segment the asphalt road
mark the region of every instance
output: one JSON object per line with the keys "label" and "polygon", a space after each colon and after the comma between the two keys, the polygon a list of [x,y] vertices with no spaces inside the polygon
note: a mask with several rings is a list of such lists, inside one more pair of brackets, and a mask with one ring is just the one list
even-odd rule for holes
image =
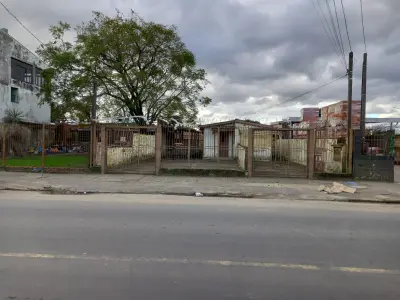
{"label": "asphalt road", "polygon": [[275,201],[236,199],[131,195],[99,195],[65,196],[0,192],[0,299],[28,299],[32,300],[69,299],[99,300],[104,299],[192,299],[363,299],[400,299],[400,206],[388,206],[359,204]]}

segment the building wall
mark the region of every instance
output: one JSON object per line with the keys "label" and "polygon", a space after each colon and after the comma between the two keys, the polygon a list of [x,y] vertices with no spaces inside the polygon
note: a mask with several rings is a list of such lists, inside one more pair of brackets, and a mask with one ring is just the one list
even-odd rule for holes
{"label": "building wall", "polygon": [[[137,163],[138,159],[140,161],[153,158],[155,157],[155,135],[148,135],[136,134],[133,136],[132,147],[108,147],[107,152],[107,167],[113,167],[133,163]],[[101,152],[101,143],[98,143],[97,146],[96,164],[100,166]]]}
{"label": "building wall", "polygon": [[[206,158],[218,158],[219,154],[219,136],[216,130],[215,133],[212,127],[208,128],[204,128],[204,141],[203,139],[204,150],[203,157]],[[228,156],[229,158],[233,158],[237,157],[237,144],[234,133],[230,133],[225,133],[223,134],[228,134]]]}
{"label": "building wall", "polygon": [[230,132],[228,138],[228,157],[231,158],[237,157],[237,144],[236,146],[234,145],[238,143],[235,142],[235,134],[232,132]]}
{"label": "building wall", "polygon": [[[235,127],[234,132],[230,132],[228,137],[229,153],[229,158],[238,158],[240,149],[239,146],[248,147],[248,129],[257,127],[244,124],[239,123],[235,123]],[[212,128],[207,128],[207,126],[204,130],[204,158],[217,158],[219,151],[219,137],[216,130],[215,133]],[[264,151],[262,148],[260,153],[269,153],[272,151]],[[272,142],[272,135],[270,135],[270,139]],[[268,134],[264,135],[265,132],[260,134],[267,136]],[[271,144],[270,140],[268,143]]]}
{"label": "building wall", "polygon": [[203,157],[206,158],[212,158],[216,156],[218,152],[218,149],[216,149],[215,145],[218,145],[215,140],[216,136],[214,134],[212,130],[212,128],[204,128],[204,148]]}
{"label": "building wall", "polygon": [[[334,148],[332,145],[337,144],[337,139],[316,139],[316,147],[315,151],[318,158],[316,162],[317,166],[316,167],[317,172],[336,173],[342,173],[343,160],[346,154],[344,148],[340,154],[339,159],[335,159]],[[280,139],[275,142],[275,154],[285,158],[289,161],[295,163],[306,166],[307,164],[307,139]]]}
{"label": "building wall", "polygon": [[272,132],[268,131],[255,131],[253,137],[253,155],[254,159],[261,160],[270,160],[272,156],[273,148],[273,136]]}
{"label": "building wall", "polygon": [[245,147],[239,144],[237,147],[237,157],[239,168],[241,168],[243,170],[247,170],[247,147]]}
{"label": "building wall", "polygon": [[276,141],[276,151],[279,155],[284,157],[290,161],[299,164],[306,166],[307,164],[307,139],[280,139]]}
{"label": "building wall", "polygon": [[[0,29],[0,119],[4,118],[6,109],[18,109],[23,114],[23,118],[28,122],[39,123],[46,123],[50,122],[50,106],[46,103],[42,105],[39,105],[40,99],[38,95],[39,91],[39,87],[31,84],[16,81],[11,79],[11,57],[32,65],[40,66],[40,62],[37,56],[30,52],[30,51],[4,31]],[[11,87],[18,88],[19,99],[19,103],[15,103],[11,102]]]}

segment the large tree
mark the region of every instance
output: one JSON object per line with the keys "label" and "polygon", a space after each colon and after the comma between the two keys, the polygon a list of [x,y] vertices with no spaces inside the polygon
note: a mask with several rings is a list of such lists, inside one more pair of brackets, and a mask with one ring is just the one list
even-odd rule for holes
{"label": "large tree", "polygon": [[209,105],[211,98],[200,96],[207,82],[205,69],[197,68],[194,54],[186,48],[174,26],[167,26],[145,21],[133,12],[126,18],[119,12],[112,18],[98,12],[94,12],[94,19],[75,28],[76,38],[74,44],[66,41],[65,36],[71,29],[70,25],[62,22],[50,28],[53,40],[39,48],[38,53],[48,68],[43,71],[44,82],[42,89],[44,100],[51,103],[55,114],[62,115],[68,112],[73,118],[88,119],[90,115],[91,100],[95,90],[99,99],[99,107],[105,116],[145,116],[152,124],[159,118],[168,119],[172,117],[178,117],[188,123],[194,123],[198,110],[198,105]]}

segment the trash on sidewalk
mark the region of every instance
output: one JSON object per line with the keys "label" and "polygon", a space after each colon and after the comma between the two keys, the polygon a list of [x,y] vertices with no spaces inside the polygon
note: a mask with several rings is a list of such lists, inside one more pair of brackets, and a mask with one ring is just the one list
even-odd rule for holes
{"label": "trash on sidewalk", "polygon": [[344,182],[345,185],[348,186],[356,188],[358,188],[358,184],[355,182]]}
{"label": "trash on sidewalk", "polygon": [[320,185],[317,190],[321,192],[326,192],[329,194],[338,194],[343,192],[352,194],[356,193],[357,189],[358,188],[347,186],[346,185],[339,183],[335,182],[331,185]]}
{"label": "trash on sidewalk", "polygon": [[196,192],[195,195],[197,197],[203,197],[203,194],[199,192]]}

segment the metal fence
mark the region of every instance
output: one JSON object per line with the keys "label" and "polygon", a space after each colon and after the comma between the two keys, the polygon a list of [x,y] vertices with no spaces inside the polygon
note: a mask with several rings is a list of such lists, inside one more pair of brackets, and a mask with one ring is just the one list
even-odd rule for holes
{"label": "metal fence", "polygon": [[108,173],[122,173],[145,174],[155,174],[156,170],[156,131],[157,127],[153,126],[141,126],[102,124],[104,127],[106,139],[105,140],[105,147],[101,144],[104,142],[100,139],[96,147],[97,159],[96,161],[99,166],[101,164],[100,160],[102,156],[103,148],[106,152],[106,169]]}
{"label": "metal fence", "polygon": [[50,124],[16,123],[0,123],[1,130],[0,145],[2,162],[2,166],[9,170],[30,169],[33,171],[46,169],[87,169],[89,164],[90,132],[89,125]]}
{"label": "metal fence", "polygon": [[[315,130],[315,150],[314,173],[319,174],[351,174],[351,166],[349,163],[350,156],[348,154],[348,141],[346,131],[336,131],[335,129],[327,128],[320,128]],[[353,151],[351,143],[351,151]],[[353,139],[351,136],[349,140]]]}
{"label": "metal fence", "polygon": [[252,146],[253,151],[252,158],[253,163],[252,170],[252,176],[279,177],[293,177],[306,178],[308,175],[308,137],[309,130],[273,129],[257,129],[252,130],[253,139]]}
{"label": "metal fence", "polygon": [[241,170],[240,165],[238,162],[239,135],[235,134],[235,126],[214,126],[200,129],[201,130],[188,127],[177,127],[171,126],[162,126],[162,158],[161,167],[165,169],[177,169],[228,170]]}
{"label": "metal fence", "polygon": [[396,147],[395,140],[395,132],[391,130],[385,131],[379,131],[367,130],[365,135],[363,137],[360,130],[356,130],[354,134],[355,137],[354,141],[353,174],[356,179],[363,180],[381,181],[394,182],[395,147]]}
{"label": "metal fence", "polygon": [[370,156],[390,156],[395,157],[395,135],[394,131],[389,131],[391,130],[386,131],[366,130],[364,138],[362,138],[362,154]]}

